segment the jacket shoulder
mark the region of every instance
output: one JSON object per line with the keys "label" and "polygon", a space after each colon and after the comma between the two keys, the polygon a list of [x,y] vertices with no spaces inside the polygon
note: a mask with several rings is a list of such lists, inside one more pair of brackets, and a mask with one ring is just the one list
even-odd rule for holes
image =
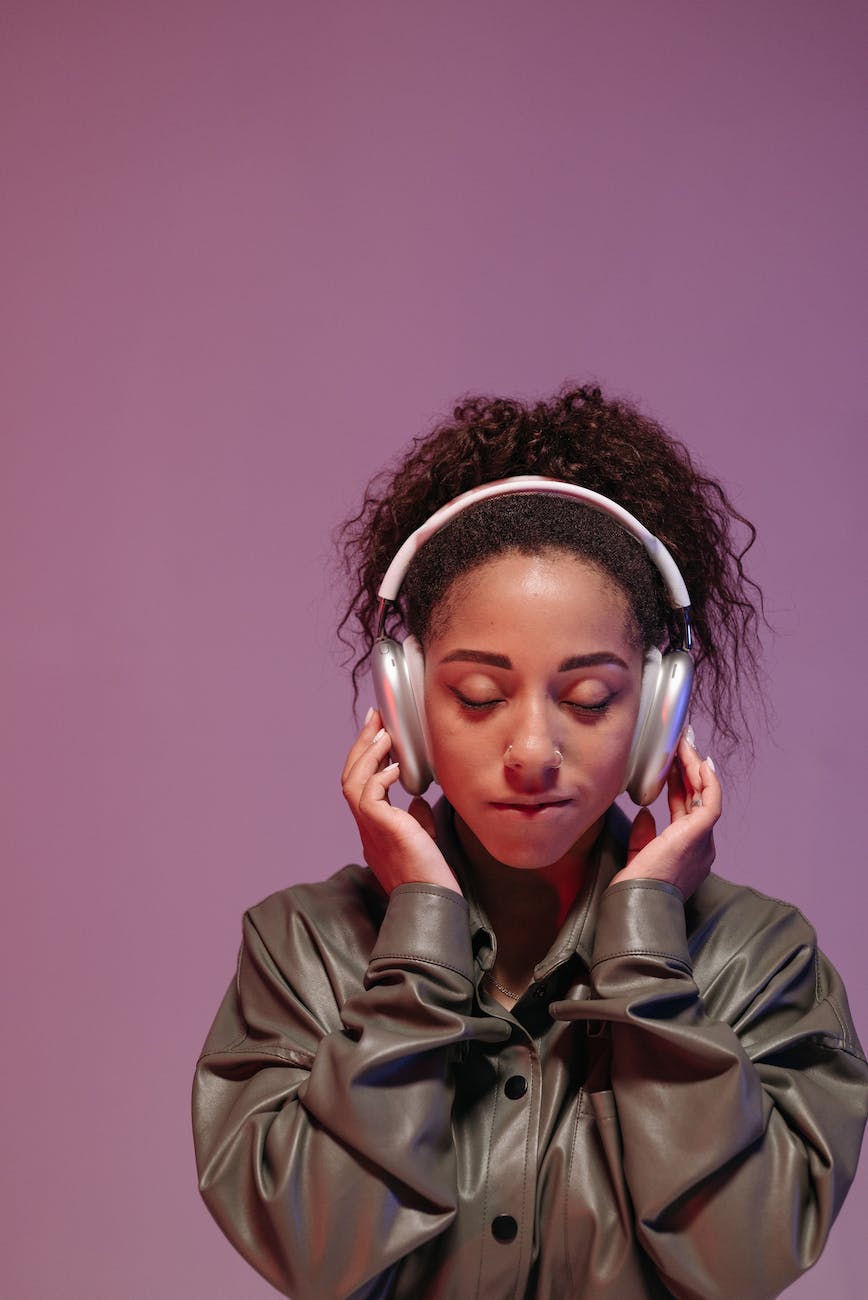
{"label": "jacket shoulder", "polygon": [[819,950],[815,930],[798,908],[745,885],[735,884],[712,873],[685,906],[688,937],[695,979],[710,1014],[731,1023],[766,1004],[780,1017],[797,1018],[824,1001],[828,1002],[840,1027],[840,1039],[846,1044],[856,1041],[851,1025],[845,992],[837,972]]}
{"label": "jacket shoulder", "polygon": [[360,908],[376,917],[379,924],[385,912],[386,896],[370,869],[357,864],[348,864],[323,880],[299,883],[277,890],[249,908],[247,913],[257,924],[269,928],[292,916],[310,915],[322,919],[331,918],[336,920],[347,913],[355,914]]}
{"label": "jacket shoulder", "polygon": [[735,883],[712,872],[685,905],[688,938],[692,945],[701,943],[711,929],[723,928],[733,939],[733,951],[753,936],[769,932],[779,935],[785,934],[790,941],[816,947],[816,934],[813,927],[801,911],[794,905],[763,893],[752,886]]}
{"label": "jacket shoulder", "polygon": [[369,868],[351,863],[324,880],[293,885],[272,893],[247,911],[244,917],[245,944],[253,938],[267,949],[271,959],[289,983],[295,984],[300,973],[323,968],[342,986],[354,986],[361,983],[386,910],[387,897]]}
{"label": "jacket shoulder", "polygon": [[738,885],[712,873],[686,905],[688,940],[693,959],[694,977],[710,1014],[731,1022],[747,1014],[755,1024],[765,1012],[779,1024],[794,1023],[821,1007],[825,1008],[823,1024],[813,1024],[814,1038],[822,1038],[828,1046],[838,1046],[864,1061],[864,1055],[853,1023],[845,987],[836,967],[819,948],[814,927],[795,905],[770,897],[750,886]]}

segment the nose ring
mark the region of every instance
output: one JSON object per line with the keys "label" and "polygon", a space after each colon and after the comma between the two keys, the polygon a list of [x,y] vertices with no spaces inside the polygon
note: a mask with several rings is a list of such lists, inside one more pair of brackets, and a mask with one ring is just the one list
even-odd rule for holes
{"label": "nose ring", "polygon": [[[564,755],[556,746],[550,760],[545,766],[557,769],[561,766],[564,760]],[[504,755],[504,760],[507,766],[521,766],[520,761],[516,761],[512,756],[513,744],[509,743]]]}

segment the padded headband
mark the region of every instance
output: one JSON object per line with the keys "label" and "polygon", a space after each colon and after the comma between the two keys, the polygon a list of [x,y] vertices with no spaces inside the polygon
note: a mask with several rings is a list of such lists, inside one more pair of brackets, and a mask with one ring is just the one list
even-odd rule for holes
{"label": "padded headband", "polygon": [[689,616],[690,600],[683,578],[672,556],[663,543],[646,529],[631,513],[607,497],[578,485],[543,476],[525,475],[490,482],[460,495],[439,509],[407,538],[391,562],[379,587],[378,596],[381,602],[379,622],[382,626],[385,614],[385,602],[394,602],[411,562],[423,544],[461,512],[476,503],[496,496],[529,492],[571,497],[602,513],[609,515],[638,540],[661,575],[672,607],[681,612],[684,624],[684,649],[689,649],[692,642]]}

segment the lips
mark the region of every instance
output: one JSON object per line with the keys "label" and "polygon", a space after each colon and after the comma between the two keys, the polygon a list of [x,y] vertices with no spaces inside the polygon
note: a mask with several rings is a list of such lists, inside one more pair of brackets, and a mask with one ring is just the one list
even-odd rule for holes
{"label": "lips", "polygon": [[521,815],[530,816],[540,815],[553,812],[557,809],[568,806],[572,801],[571,799],[560,799],[558,800],[542,800],[534,802],[502,802],[492,801],[491,806],[498,811],[509,812],[514,812]]}

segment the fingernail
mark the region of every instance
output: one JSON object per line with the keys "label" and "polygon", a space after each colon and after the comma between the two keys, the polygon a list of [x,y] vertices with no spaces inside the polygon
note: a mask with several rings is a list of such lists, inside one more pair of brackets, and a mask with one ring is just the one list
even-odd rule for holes
{"label": "fingernail", "polygon": [[693,727],[689,724],[687,728],[686,736],[687,742],[692,748],[696,749],[696,739]]}
{"label": "fingernail", "polygon": [[397,770],[399,767],[399,763],[396,761],[382,769],[382,774],[387,774]]}
{"label": "fingernail", "polygon": [[376,733],[371,742],[372,745],[377,743],[387,734],[385,728],[380,728],[380,730]]}
{"label": "fingernail", "polygon": [[370,721],[373,716],[374,712],[374,708],[372,705],[368,710],[365,717],[363,725],[367,725]]}
{"label": "fingernail", "polygon": [[716,767],[711,756],[707,756],[705,761],[713,773],[716,773]]}

